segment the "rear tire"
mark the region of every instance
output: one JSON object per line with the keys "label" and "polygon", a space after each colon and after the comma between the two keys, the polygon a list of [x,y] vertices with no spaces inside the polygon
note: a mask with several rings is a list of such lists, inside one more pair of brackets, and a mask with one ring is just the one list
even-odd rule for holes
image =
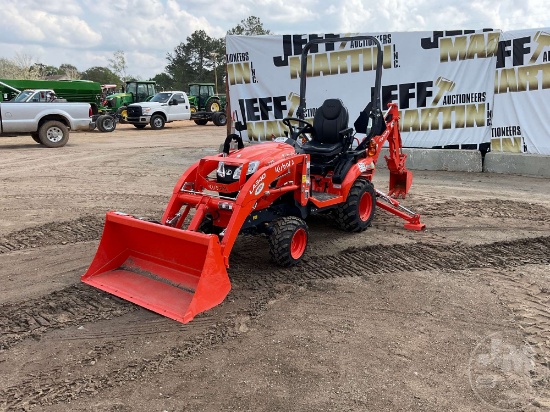
{"label": "rear tire", "polygon": [[204,119],[195,119],[194,122],[198,125],[204,126],[205,125],[208,123],[208,120]]}
{"label": "rear tire", "polygon": [[375,215],[376,195],[375,189],[371,182],[362,178],[360,178],[355,181],[350,190],[347,197],[346,202],[338,206],[336,210],[336,218],[337,222],[342,229],[351,232],[359,232],[367,229]]}
{"label": "rear tire", "polygon": [[95,122],[99,122],[97,127],[103,132],[111,132],[115,130],[116,128],[116,123],[114,117],[113,117],[109,115],[103,115]]}
{"label": "rear tire", "polygon": [[106,115],[102,115],[98,116],[95,123],[98,130],[103,133],[106,132],[103,128],[103,120],[105,116]]}
{"label": "rear tire", "polygon": [[227,123],[227,117],[225,113],[223,112],[217,112],[212,115],[212,119],[213,123],[217,126],[225,126]]}
{"label": "rear tire", "polygon": [[39,139],[43,145],[49,148],[55,148],[64,146],[68,142],[69,138],[69,131],[66,125],[59,121],[53,120],[45,122],[40,128],[39,131]]}
{"label": "rear tire", "polygon": [[278,264],[284,267],[293,266],[300,262],[307,248],[308,234],[308,228],[306,222],[299,218],[292,216],[287,216],[274,221],[271,226],[272,231],[269,237],[270,254],[273,260]]}
{"label": "rear tire", "polygon": [[221,107],[219,99],[213,98],[215,99],[212,99],[206,104],[205,109],[206,112],[216,112],[220,111]]}
{"label": "rear tire", "polygon": [[165,122],[165,121],[162,115],[156,114],[151,117],[150,124],[151,128],[155,130],[159,130],[163,128],[164,128]]}
{"label": "rear tire", "polygon": [[135,128],[142,129],[146,127],[146,124],[133,124]]}

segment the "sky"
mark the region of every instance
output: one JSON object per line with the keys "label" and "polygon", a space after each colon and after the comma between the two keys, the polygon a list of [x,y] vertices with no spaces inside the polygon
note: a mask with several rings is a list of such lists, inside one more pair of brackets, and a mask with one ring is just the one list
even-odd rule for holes
{"label": "sky", "polygon": [[258,16],[265,28],[276,34],[331,33],[365,33],[493,28],[507,31],[550,27],[550,0],[386,0],[381,2],[372,0],[293,0],[93,0],[1,0],[0,57],[14,59],[16,55],[29,57],[35,62],[58,67],[62,64],[72,64],[82,71],[95,66],[109,67],[109,61],[117,50],[124,51],[128,67],[127,74],[147,79],[163,72],[168,62],[166,56],[196,30],[203,30],[211,37],[219,38],[249,16]]}

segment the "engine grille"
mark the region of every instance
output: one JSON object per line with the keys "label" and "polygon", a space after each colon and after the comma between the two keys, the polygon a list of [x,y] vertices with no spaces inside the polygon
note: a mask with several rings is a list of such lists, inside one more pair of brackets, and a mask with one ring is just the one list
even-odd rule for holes
{"label": "engine grille", "polygon": [[128,117],[138,117],[142,115],[142,110],[141,106],[130,106],[132,105],[128,106],[127,113]]}

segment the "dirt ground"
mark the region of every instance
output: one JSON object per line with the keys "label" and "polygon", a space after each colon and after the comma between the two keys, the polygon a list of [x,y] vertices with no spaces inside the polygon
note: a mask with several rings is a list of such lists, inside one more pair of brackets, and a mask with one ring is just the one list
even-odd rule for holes
{"label": "dirt ground", "polygon": [[[269,260],[267,239],[240,236],[231,255],[229,273],[233,287],[225,302],[185,326],[79,282],[95,254],[107,210],[117,210],[159,219],[180,174],[199,157],[216,153],[226,129],[180,121],[160,131],[139,130],[121,124],[114,133],[73,133],[65,148],[43,149],[28,136],[0,139],[0,410],[75,411],[421,411],[550,410],[550,391],[547,362],[550,357],[550,179],[487,174],[415,171],[412,190],[403,204],[420,213],[428,229],[423,232],[405,231],[400,220],[379,210],[371,228],[359,235],[341,232],[327,215],[309,218],[310,244],[305,260],[295,268],[281,269]],[[387,189],[388,174],[380,169],[374,181],[379,190]]]}

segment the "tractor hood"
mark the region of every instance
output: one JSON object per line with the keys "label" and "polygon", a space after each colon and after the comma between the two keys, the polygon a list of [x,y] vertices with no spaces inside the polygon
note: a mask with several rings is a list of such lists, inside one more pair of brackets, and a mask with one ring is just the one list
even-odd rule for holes
{"label": "tractor hood", "polygon": [[294,147],[285,143],[266,142],[262,143],[253,144],[242,149],[232,152],[225,158],[229,161],[233,158],[245,159],[251,161],[259,161],[259,167],[263,167],[272,162],[281,160],[283,158],[296,153]]}

